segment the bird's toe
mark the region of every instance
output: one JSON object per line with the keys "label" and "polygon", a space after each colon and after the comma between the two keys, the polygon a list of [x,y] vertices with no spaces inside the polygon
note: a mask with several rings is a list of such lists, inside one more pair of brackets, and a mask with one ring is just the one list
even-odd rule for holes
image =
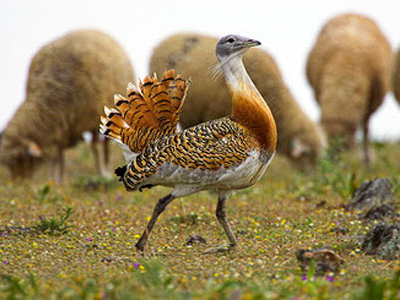
{"label": "bird's toe", "polygon": [[236,245],[230,244],[224,244],[211,248],[210,248],[205,251],[201,253],[203,254],[211,254],[221,252],[227,252],[231,250]]}

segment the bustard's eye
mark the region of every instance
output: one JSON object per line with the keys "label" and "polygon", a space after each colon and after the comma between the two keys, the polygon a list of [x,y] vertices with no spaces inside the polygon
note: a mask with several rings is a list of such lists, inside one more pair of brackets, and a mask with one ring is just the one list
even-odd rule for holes
{"label": "bustard's eye", "polygon": [[230,38],[226,41],[229,43],[233,43],[235,40],[232,38]]}

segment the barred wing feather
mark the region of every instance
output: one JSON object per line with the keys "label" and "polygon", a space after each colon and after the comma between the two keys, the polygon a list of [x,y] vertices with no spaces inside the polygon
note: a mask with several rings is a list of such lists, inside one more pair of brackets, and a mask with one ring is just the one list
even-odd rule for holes
{"label": "barred wing feather", "polygon": [[116,141],[126,148],[135,153],[142,151],[147,145],[163,136],[170,135],[176,133],[180,114],[187,92],[189,86],[189,82],[185,80],[179,74],[175,76],[175,71],[171,70],[164,72],[162,80],[158,81],[155,75],[151,78],[147,75],[143,82],[139,82],[139,90],[131,83],[128,84],[126,97],[120,95],[116,95],[114,100],[115,108],[110,109],[105,106],[105,116],[101,117],[100,131],[106,136]]}

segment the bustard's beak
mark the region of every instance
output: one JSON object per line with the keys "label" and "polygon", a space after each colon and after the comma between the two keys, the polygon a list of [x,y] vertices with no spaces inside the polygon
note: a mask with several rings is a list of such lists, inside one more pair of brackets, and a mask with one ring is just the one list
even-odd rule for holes
{"label": "bustard's beak", "polygon": [[253,39],[249,39],[245,41],[244,41],[243,45],[246,47],[248,47],[248,48],[257,46],[261,45],[261,42],[257,40]]}
{"label": "bustard's beak", "polygon": [[261,41],[260,43],[258,40],[246,38],[244,38],[242,39],[237,41],[234,47],[237,50],[246,50],[249,48],[261,45]]}

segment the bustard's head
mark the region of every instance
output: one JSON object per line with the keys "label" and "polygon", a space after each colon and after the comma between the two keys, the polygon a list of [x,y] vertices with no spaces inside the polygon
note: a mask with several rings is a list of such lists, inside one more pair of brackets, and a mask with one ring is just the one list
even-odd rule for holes
{"label": "bustard's head", "polygon": [[216,49],[216,54],[219,61],[224,61],[234,56],[243,55],[249,48],[260,45],[262,44],[259,41],[238,35],[231,34],[225,36],[221,38],[217,44]]}

